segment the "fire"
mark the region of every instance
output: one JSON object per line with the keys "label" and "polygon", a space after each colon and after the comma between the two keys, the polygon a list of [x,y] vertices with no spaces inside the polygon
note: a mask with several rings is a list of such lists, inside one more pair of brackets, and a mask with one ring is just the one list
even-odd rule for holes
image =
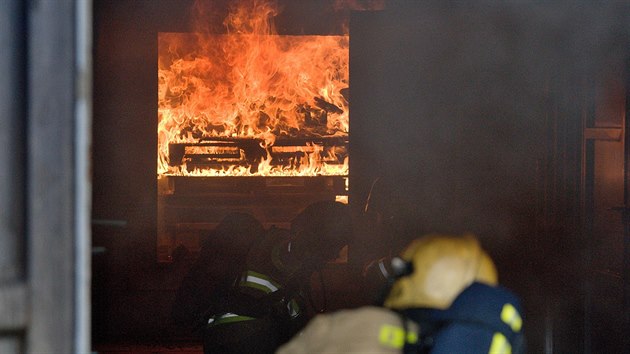
{"label": "fire", "polygon": [[[250,7],[242,6],[235,8],[224,21],[228,34],[216,35],[197,33],[158,33],[158,175],[215,176],[277,176],[348,175],[348,157],[344,144],[330,144],[331,140],[347,142],[349,126],[349,111],[347,95],[349,80],[348,36],[293,36],[276,34],[271,21],[278,11],[267,2],[253,1]],[[197,156],[220,156],[209,163],[194,166]],[[174,161],[172,152],[178,144],[182,145],[181,161]]]}

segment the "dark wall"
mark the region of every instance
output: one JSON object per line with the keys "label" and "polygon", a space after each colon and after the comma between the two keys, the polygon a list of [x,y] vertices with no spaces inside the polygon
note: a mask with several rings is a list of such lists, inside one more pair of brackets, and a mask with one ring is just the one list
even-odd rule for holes
{"label": "dark wall", "polygon": [[162,27],[175,31],[186,31],[186,18],[192,2],[186,1],[94,1],[94,74],[93,173],[94,192],[93,197],[93,243],[101,252],[93,255],[93,341],[97,343],[146,338],[164,331],[167,326],[170,306],[178,280],[182,275],[182,267],[158,267],[156,260],[156,226],[157,92],[157,30]]}
{"label": "dark wall", "polygon": [[182,1],[95,1],[94,52],[94,165],[94,216],[98,219],[111,219],[128,221],[131,228],[137,223],[150,225],[154,224],[156,194],[157,124],[157,34],[159,27],[174,31],[188,31],[185,20],[192,2]]}

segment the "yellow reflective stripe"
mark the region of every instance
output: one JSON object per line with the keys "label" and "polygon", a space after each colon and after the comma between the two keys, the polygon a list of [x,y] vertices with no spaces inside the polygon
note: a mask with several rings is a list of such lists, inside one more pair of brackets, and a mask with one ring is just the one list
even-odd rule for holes
{"label": "yellow reflective stripe", "polygon": [[379,342],[384,345],[390,347],[394,348],[399,349],[403,348],[405,340],[405,332],[402,328],[395,326],[386,324],[381,326],[379,336]]}
{"label": "yellow reflective stripe", "polygon": [[413,332],[408,332],[407,335],[407,342],[411,344],[416,344],[418,341],[418,337],[417,333]]}
{"label": "yellow reflective stripe", "polygon": [[509,325],[514,332],[519,332],[522,327],[522,319],[519,313],[516,309],[512,304],[508,303],[504,305],[500,315],[503,322]]}
{"label": "yellow reflective stripe", "polygon": [[401,349],[405,346],[405,341],[409,343],[414,344],[418,342],[418,335],[414,332],[407,332],[401,327],[388,324],[385,324],[381,326],[379,333],[379,343],[385,346],[397,349]]}
{"label": "yellow reflective stripe", "polygon": [[240,284],[246,286],[260,290],[266,293],[276,292],[281,286],[269,277],[263,274],[252,271],[246,271],[243,276]]}
{"label": "yellow reflective stripe", "polygon": [[493,337],[489,351],[489,354],[511,354],[511,346],[504,335],[498,332],[496,332]]}

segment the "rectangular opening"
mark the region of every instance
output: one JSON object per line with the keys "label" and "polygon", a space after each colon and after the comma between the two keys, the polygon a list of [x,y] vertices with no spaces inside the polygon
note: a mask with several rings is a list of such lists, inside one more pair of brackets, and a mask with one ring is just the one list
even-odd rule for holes
{"label": "rectangular opening", "polygon": [[180,246],[186,247],[194,256],[200,238],[217,224],[227,213],[237,211],[252,214],[265,225],[287,226],[292,218],[309,203],[322,200],[348,201],[349,146],[349,35],[280,35],[275,32],[267,6],[254,7],[231,12],[225,20],[227,33],[187,32],[157,32],[157,39],[157,119],[157,210],[157,254],[159,262],[171,262],[174,249]]}

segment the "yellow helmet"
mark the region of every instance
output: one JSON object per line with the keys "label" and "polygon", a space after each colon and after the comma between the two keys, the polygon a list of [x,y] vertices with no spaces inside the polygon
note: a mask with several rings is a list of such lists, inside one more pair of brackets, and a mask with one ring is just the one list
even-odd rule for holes
{"label": "yellow helmet", "polygon": [[496,285],[498,281],[497,271],[493,262],[486,252],[482,249],[477,239],[471,233],[461,236],[441,235],[433,234],[414,240],[402,254],[402,259],[411,265],[411,273],[400,277],[395,281],[384,303],[385,306],[394,309],[424,308],[447,309],[459,293],[475,281],[492,285]]}

